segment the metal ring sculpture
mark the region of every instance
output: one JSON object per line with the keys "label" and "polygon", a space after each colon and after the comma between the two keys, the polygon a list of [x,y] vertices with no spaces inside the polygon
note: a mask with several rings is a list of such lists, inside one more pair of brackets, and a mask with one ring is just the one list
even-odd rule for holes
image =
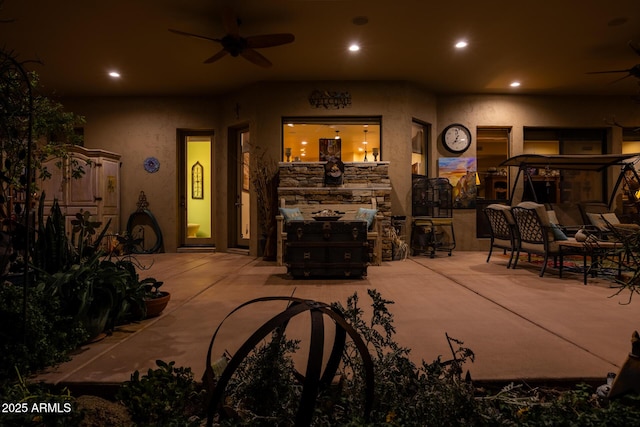
{"label": "metal ring sculpture", "polygon": [[134,227],[138,225],[149,225],[155,235],[155,241],[152,247],[149,248],[139,247],[132,248],[132,252],[138,254],[150,254],[159,252],[163,245],[163,236],[159,224],[151,211],[145,209],[143,210],[139,210],[131,214],[128,219],[126,227],[127,233],[131,236],[134,232]]}
{"label": "metal ring sculpture", "polygon": [[[276,329],[284,330],[291,319],[297,315],[309,311],[311,318],[311,331],[310,352],[305,375],[299,375],[302,383],[302,393],[294,425],[300,427],[310,425],[318,392],[322,389],[329,386],[337,371],[345,345],[347,333],[353,341],[363,360],[366,384],[365,395],[365,420],[369,415],[373,402],[374,379],[373,374],[373,363],[366,345],[355,329],[347,322],[339,311],[324,303],[292,297],[263,297],[246,302],[235,308],[223,319],[214,333],[208,349],[204,381],[208,391],[207,403],[208,426],[212,426],[215,413],[222,414],[221,402],[228,382],[241,363],[245,359],[261,340]],[[266,301],[287,301],[289,304],[287,308],[267,321],[250,336],[233,356],[217,381],[211,363],[212,350],[216,336],[225,320],[238,310],[251,304]],[[332,350],[323,372],[322,368],[324,340],[324,315],[332,319],[336,327]]]}

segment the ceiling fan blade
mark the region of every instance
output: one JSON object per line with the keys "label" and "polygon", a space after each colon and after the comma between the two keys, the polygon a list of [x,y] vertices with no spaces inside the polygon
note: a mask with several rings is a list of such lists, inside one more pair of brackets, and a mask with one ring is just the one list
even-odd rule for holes
{"label": "ceiling fan blade", "polygon": [[173,29],[169,29],[170,32],[181,35],[196,38],[207,40],[209,41],[220,42],[220,39],[217,39],[205,36],[195,34],[182,31]]}
{"label": "ceiling fan blade", "polygon": [[240,52],[240,55],[249,61],[261,67],[268,68],[272,66],[272,63],[265,57],[256,51],[250,48],[246,48]]}
{"label": "ceiling fan blade", "polygon": [[265,48],[270,47],[277,46],[290,43],[296,39],[293,34],[282,33],[284,34],[278,34],[260,35],[247,37],[246,40],[248,47],[253,48]]}
{"label": "ceiling fan blade", "polygon": [[223,8],[222,12],[222,16],[223,26],[226,33],[231,35],[238,36],[239,34],[238,18],[234,12],[229,6]]}
{"label": "ceiling fan blade", "polygon": [[625,79],[632,76],[630,75],[632,74],[627,74],[627,75],[617,79],[609,83],[612,84],[613,84],[620,81]]}
{"label": "ceiling fan blade", "polygon": [[628,69],[624,70],[617,70],[599,71],[588,72],[585,74],[597,74],[614,73],[618,73],[625,72],[629,73],[631,70],[632,69]]}
{"label": "ceiling fan blade", "polygon": [[222,58],[228,54],[229,53],[227,50],[223,49],[217,53],[204,61],[205,64],[209,64],[214,62]]}

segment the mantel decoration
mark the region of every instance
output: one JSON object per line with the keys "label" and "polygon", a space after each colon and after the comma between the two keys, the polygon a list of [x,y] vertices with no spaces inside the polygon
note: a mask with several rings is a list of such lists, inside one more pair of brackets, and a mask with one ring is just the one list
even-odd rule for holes
{"label": "mantel decoration", "polygon": [[367,156],[367,134],[368,130],[366,129],[364,129],[364,139],[363,143],[364,147],[364,156],[363,161],[366,162],[368,161]]}
{"label": "mantel decoration", "polygon": [[320,161],[333,161],[341,159],[341,139],[337,138],[319,138],[319,155]]}
{"label": "mantel decoration", "polygon": [[325,165],[325,185],[330,186],[338,186],[342,185],[343,181],[344,167],[344,163],[339,159],[337,159],[328,161]]}
{"label": "mantel decoration", "polygon": [[349,92],[342,92],[323,90],[319,90],[315,89],[310,95],[309,100],[310,105],[316,108],[324,107],[326,109],[337,109],[349,107],[351,106],[351,96]]}

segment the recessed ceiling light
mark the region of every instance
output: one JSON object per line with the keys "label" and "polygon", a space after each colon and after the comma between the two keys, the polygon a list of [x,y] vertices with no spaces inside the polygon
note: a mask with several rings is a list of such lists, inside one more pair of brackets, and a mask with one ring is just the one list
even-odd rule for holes
{"label": "recessed ceiling light", "polygon": [[510,86],[513,87],[518,87],[522,84],[518,81],[515,81],[511,83]]}
{"label": "recessed ceiling light", "polygon": [[468,46],[468,42],[464,40],[459,40],[455,45],[455,46],[457,49],[461,49],[466,47]]}
{"label": "recessed ceiling light", "polygon": [[352,52],[356,52],[360,50],[360,46],[358,44],[354,43],[350,45],[348,49]]}
{"label": "recessed ceiling light", "polygon": [[307,145],[307,141],[302,141],[301,144],[303,145]]}
{"label": "recessed ceiling light", "polygon": [[119,72],[115,71],[111,71],[107,74],[111,77],[114,78],[120,78],[121,76]]}

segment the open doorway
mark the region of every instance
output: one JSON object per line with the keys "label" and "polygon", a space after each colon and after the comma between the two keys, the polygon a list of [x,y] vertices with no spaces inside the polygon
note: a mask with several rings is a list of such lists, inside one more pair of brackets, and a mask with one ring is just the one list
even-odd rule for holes
{"label": "open doorway", "polygon": [[412,175],[419,175],[428,176],[428,165],[427,161],[428,145],[428,137],[430,128],[429,124],[420,121],[416,119],[413,119],[412,124],[411,138],[412,148],[411,161]]}
{"label": "open doorway", "polygon": [[251,174],[250,163],[250,132],[248,126],[229,128],[229,162],[228,166],[229,172],[229,213],[228,217],[229,225],[228,230],[229,248],[249,249],[251,235],[251,219],[250,178]]}
{"label": "open doorway", "polygon": [[215,240],[214,225],[212,212],[214,208],[213,155],[213,131],[202,131],[178,130],[179,176],[180,243],[182,247],[207,246],[213,247]]}

